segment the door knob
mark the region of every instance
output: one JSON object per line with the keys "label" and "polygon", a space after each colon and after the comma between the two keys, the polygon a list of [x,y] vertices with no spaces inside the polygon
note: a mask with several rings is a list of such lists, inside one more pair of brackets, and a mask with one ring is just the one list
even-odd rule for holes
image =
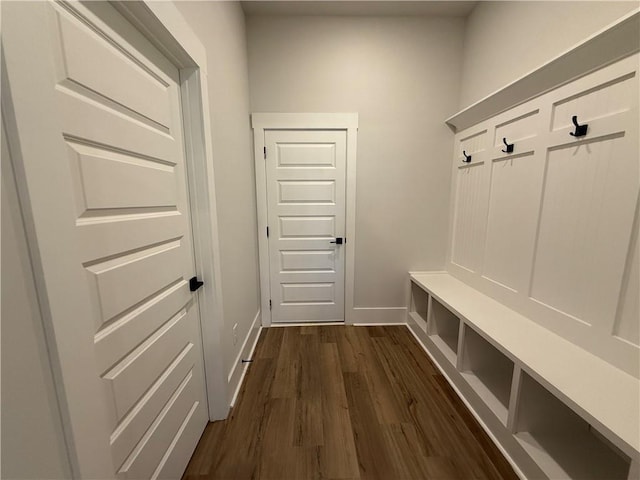
{"label": "door knob", "polygon": [[190,291],[193,292],[197,290],[204,285],[204,282],[198,280],[198,278],[194,276],[190,279],[189,284]]}
{"label": "door knob", "polygon": [[[331,241],[329,242],[333,244],[337,244],[339,245],[343,244],[343,238],[341,237],[335,237],[337,238],[333,241]],[[345,242],[346,244],[346,240],[345,238]]]}

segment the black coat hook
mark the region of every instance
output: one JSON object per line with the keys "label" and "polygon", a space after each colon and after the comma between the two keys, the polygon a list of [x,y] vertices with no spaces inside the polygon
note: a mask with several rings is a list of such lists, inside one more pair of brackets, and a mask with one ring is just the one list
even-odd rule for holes
{"label": "black coat hook", "polygon": [[467,155],[465,150],[463,150],[463,154],[465,158],[464,160],[461,160],[465,163],[470,163],[472,158],[472,156],[471,155]]}
{"label": "black coat hook", "polygon": [[575,132],[570,132],[570,135],[575,137],[579,137],[584,136],[587,134],[588,124],[580,125],[579,125],[577,120],[577,116],[574,115],[572,118],[572,121],[575,127]]}
{"label": "black coat hook", "polygon": [[503,153],[512,153],[514,150],[514,144],[507,144],[506,138],[507,137],[503,138],[503,143],[505,144],[506,148],[506,150],[502,150]]}

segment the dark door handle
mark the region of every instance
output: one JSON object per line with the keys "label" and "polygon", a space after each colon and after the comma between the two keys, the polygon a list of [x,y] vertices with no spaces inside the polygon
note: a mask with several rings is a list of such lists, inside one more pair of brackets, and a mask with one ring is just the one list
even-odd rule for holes
{"label": "dark door handle", "polygon": [[199,279],[195,276],[190,279],[189,284],[189,288],[191,292],[194,292],[204,285],[204,282],[197,280]]}
{"label": "dark door handle", "polygon": [[337,238],[333,241],[330,241],[330,243],[335,244],[342,245],[343,243],[343,238],[341,237],[335,237]]}

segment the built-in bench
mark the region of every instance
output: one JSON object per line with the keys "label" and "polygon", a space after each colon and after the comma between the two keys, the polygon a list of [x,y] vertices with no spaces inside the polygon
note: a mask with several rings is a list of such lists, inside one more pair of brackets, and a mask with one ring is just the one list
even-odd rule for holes
{"label": "built-in bench", "polygon": [[624,479],[638,478],[638,458],[640,450],[640,382],[635,378],[444,272],[428,272],[409,274],[409,293],[408,324],[450,383],[514,465],[519,474],[527,478]]}

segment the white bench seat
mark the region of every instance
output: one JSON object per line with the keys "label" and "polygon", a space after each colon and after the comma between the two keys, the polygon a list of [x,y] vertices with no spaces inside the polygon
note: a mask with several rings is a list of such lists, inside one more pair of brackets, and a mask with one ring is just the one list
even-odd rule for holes
{"label": "white bench seat", "polygon": [[[601,435],[632,459],[637,459],[640,448],[640,384],[639,380],[530,320],[522,315],[474,289],[445,272],[410,273],[410,282],[424,291],[435,301],[455,315],[464,324],[460,331],[469,327],[482,337],[514,363],[514,370],[520,370],[528,375],[595,429]],[[532,456],[540,457],[539,446],[531,447],[532,441],[527,433],[517,433],[512,427],[511,432]],[[519,395],[511,391],[511,402],[507,407],[511,416],[516,416],[519,401],[513,399]],[[415,321],[416,313],[409,307],[409,322],[416,334]],[[453,365],[451,348],[442,352]],[[432,335],[433,343],[422,342],[437,348],[439,339]],[[453,383],[468,376],[462,374]],[[451,366],[447,366],[448,373],[452,371]],[[543,468],[546,474],[551,470]],[[458,372],[461,366],[458,362]]]}

